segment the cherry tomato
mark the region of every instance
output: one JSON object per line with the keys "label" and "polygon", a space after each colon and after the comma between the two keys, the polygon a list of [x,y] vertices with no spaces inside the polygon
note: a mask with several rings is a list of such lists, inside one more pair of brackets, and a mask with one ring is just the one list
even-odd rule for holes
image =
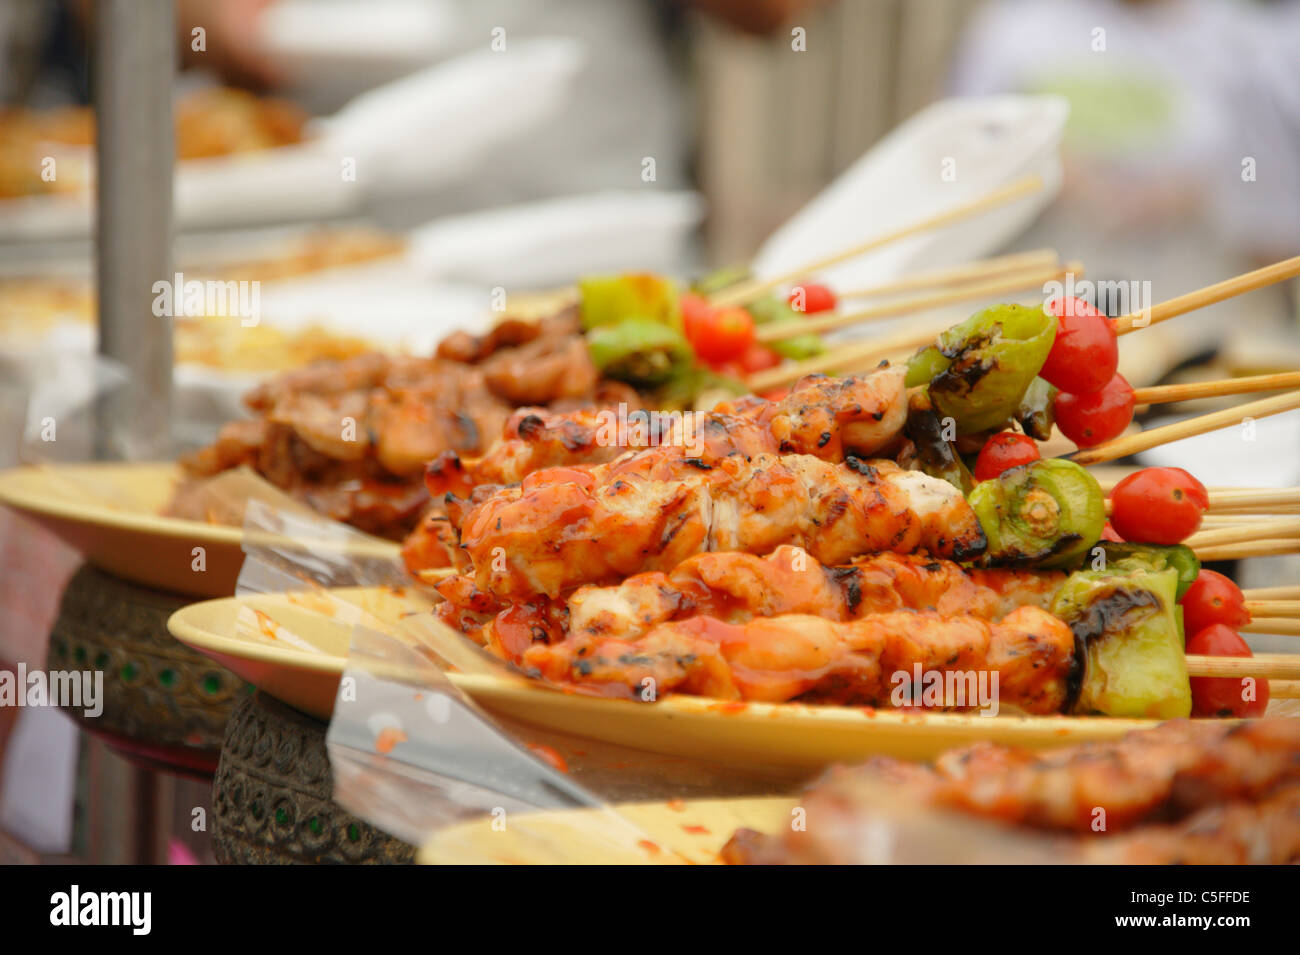
{"label": "cherry tomato", "polygon": [[691,293],[685,293],[680,296],[679,304],[683,321],[683,332],[689,341],[693,341],[699,326],[716,310],[704,297]]}
{"label": "cherry tomato", "polygon": [[1182,599],[1185,633],[1196,633],[1214,624],[1220,624],[1234,628],[1242,626],[1250,621],[1251,617],[1245,606],[1245,600],[1241,591],[1233,581],[1224,575],[1211,570],[1201,570],[1197,578],[1188,589]]}
{"label": "cherry tomato", "polygon": [[792,288],[788,297],[789,305],[796,311],[803,312],[809,314],[832,310],[837,306],[836,296],[826,285],[814,283],[804,283]]}
{"label": "cherry tomato", "polygon": [[713,310],[707,315],[701,317],[695,325],[693,338],[687,335],[698,356],[711,363],[719,363],[739,358],[754,342],[755,324],[751,315],[744,308],[731,307]]}
{"label": "cherry tomato", "polygon": [[[1193,715],[1205,717],[1257,717],[1263,715],[1269,700],[1268,680],[1262,679],[1227,677],[1192,677],[1190,681],[1193,703]],[[1222,657],[1249,657],[1253,655],[1247,643],[1236,631],[1222,624],[1214,624],[1195,633],[1186,643],[1187,654]]]}
{"label": "cherry tomato", "polygon": [[1062,391],[1080,395],[1100,391],[1115,376],[1118,365],[1117,336],[1109,320],[1086,302],[1075,298],[1065,298],[1050,302],[1046,309],[1058,318],[1058,329],[1052,348],[1038,375]]}
{"label": "cherry tomato", "polygon": [[1124,543],[1123,539],[1114,529],[1110,522],[1106,520],[1101,537],[1101,540],[1119,543]]}
{"label": "cherry tomato", "polygon": [[1134,405],[1133,389],[1121,375],[1115,374],[1109,383],[1099,391],[1087,394],[1061,392],[1056,396],[1054,407],[1056,422],[1062,433],[1082,448],[1094,446],[1121,434],[1132,420]]}
{"label": "cherry tomato", "polygon": [[1028,436],[1009,431],[993,435],[984,445],[977,458],[973,476],[979,481],[992,480],[1008,469],[1028,464],[1041,458],[1036,442]]}
{"label": "cherry tomato", "polygon": [[1136,472],[1117,483],[1110,495],[1112,504],[1111,522],[1118,533],[1127,541],[1164,545],[1172,545],[1182,542],[1199,528],[1203,514],[1208,506],[1208,495],[1204,486],[1194,477],[1181,468],[1153,467]]}
{"label": "cherry tomato", "polygon": [[739,366],[744,373],[748,374],[772,368],[781,363],[782,359],[781,355],[772,349],[755,341],[738,359]]}

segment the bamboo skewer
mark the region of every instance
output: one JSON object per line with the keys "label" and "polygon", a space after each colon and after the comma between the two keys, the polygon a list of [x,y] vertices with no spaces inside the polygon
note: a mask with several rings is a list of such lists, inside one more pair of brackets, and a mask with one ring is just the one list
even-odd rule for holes
{"label": "bamboo skewer", "polygon": [[980,260],[958,266],[913,273],[893,281],[861,289],[836,292],[840,300],[878,297],[922,289],[941,288],[987,279],[1008,273],[1054,266],[1060,261],[1056,250],[1046,248]]}
{"label": "bamboo skewer", "polygon": [[[1300,636],[1300,619],[1292,618],[1266,617],[1259,617],[1236,629],[1242,632]],[[1300,654],[1296,654],[1299,659]]]}
{"label": "bamboo skewer", "polygon": [[1300,617],[1300,600],[1274,599],[1247,599],[1244,603],[1247,611],[1254,617],[1274,617],[1293,618]]}
{"label": "bamboo skewer", "polygon": [[1269,680],[1270,699],[1291,699],[1300,698],[1300,680]]}
{"label": "bamboo skewer", "polygon": [[1300,390],[1255,401],[1188,419],[1165,426],[1119,437],[1091,448],[1081,449],[1064,457],[1081,465],[1089,465],[1123,458],[1157,446],[1238,424],[1247,417],[1264,417],[1300,408]]}
{"label": "bamboo skewer", "polygon": [[417,571],[416,575],[422,582],[432,584],[436,583],[442,580],[456,575],[459,571],[453,567],[441,567],[439,568],[428,568]]}
{"label": "bamboo skewer", "polygon": [[894,317],[914,312],[1040,287],[1049,282],[1063,278],[1067,273],[1082,274],[1084,265],[1078,261],[1058,266],[1014,273],[984,282],[962,285],[954,289],[899,300],[854,312],[809,318],[762,326],[756,330],[756,339],[761,342],[771,342],[808,333],[819,333]]}
{"label": "bamboo skewer", "polygon": [[1152,307],[1148,313],[1132,312],[1114,320],[1113,325],[1117,334],[1122,335],[1250,291],[1256,290],[1300,275],[1300,255],[1251,272],[1228,279],[1158,304]]}
{"label": "bamboo skewer", "polygon": [[1300,552],[1300,539],[1280,540],[1266,539],[1242,543],[1202,546],[1192,547],[1196,554],[1202,561],[1231,560],[1253,557],[1286,555]]}
{"label": "bamboo skewer", "polygon": [[796,269],[769,279],[742,282],[723,290],[711,299],[712,304],[719,306],[742,305],[775,288],[795,282],[812,274],[897,241],[962,220],[1038,191],[1044,185],[1041,177],[1034,175],[1017,181],[977,199],[878,236],[829,256],[808,263]]}
{"label": "bamboo skewer", "polygon": [[1283,600],[1300,600],[1300,586],[1292,585],[1245,589],[1243,594],[1248,604],[1252,601]]}
{"label": "bamboo skewer", "polygon": [[1289,680],[1300,679],[1300,654],[1257,654],[1252,657],[1217,657],[1187,654],[1186,659],[1189,676],[1208,677],[1248,677]]}
{"label": "bamboo skewer", "polygon": [[1209,488],[1208,493],[1210,510],[1233,510],[1266,509],[1272,511],[1275,507],[1282,506],[1300,505],[1300,488]]}
{"label": "bamboo skewer", "polygon": [[828,352],[805,360],[781,365],[749,376],[745,382],[754,392],[761,392],[790,384],[806,375],[850,368],[860,368],[886,357],[928,344],[949,325],[945,322],[941,325],[933,325],[919,330],[905,329],[893,335],[862,342],[833,346]]}
{"label": "bamboo skewer", "polygon": [[1300,388],[1300,372],[1285,372],[1281,373],[1134,389],[1133,396],[1135,405],[1157,404],[1204,398],[1269,391]]}
{"label": "bamboo skewer", "polygon": [[1198,531],[1189,538],[1186,543],[1193,548],[1228,544],[1243,543],[1261,539],[1287,539],[1293,536],[1300,536],[1300,519],[1257,522]]}

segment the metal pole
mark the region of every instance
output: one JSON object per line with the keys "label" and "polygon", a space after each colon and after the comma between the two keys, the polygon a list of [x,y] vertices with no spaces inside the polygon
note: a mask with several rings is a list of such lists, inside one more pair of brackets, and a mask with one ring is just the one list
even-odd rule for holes
{"label": "metal pole", "polygon": [[153,315],[154,282],[172,280],[171,260],[174,142],[172,107],[172,81],[177,49],[173,0],[100,0],[95,5],[94,95],[97,121],[97,262],[99,354],[121,366],[128,376],[127,384],[100,403],[96,437],[98,457],[120,459],[165,457],[171,445],[172,367],[172,318]]}

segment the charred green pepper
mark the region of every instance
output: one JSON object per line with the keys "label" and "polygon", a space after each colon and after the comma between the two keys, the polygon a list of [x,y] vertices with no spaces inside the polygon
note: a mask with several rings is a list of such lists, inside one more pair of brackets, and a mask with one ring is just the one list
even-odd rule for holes
{"label": "charred green pepper", "polygon": [[598,326],[587,333],[588,352],[595,367],[607,376],[640,387],[659,387],[688,374],[693,363],[693,353],[683,334],[676,328],[645,318],[627,318],[615,324]]}
{"label": "charred green pepper", "polygon": [[[746,307],[757,325],[778,324],[797,322],[803,318],[803,314],[794,310],[785,300],[771,295],[758,298]],[[802,360],[822,353],[827,349],[820,334],[810,332],[767,343],[771,348],[783,357],[795,360]]]}
{"label": "charred green pepper", "polygon": [[1051,611],[1071,627],[1082,656],[1082,669],[1077,675],[1077,695],[1072,711],[1119,717],[1165,719],[1189,716],[1192,703],[1178,606],[1176,602],[1179,574],[1174,567],[1154,571],[1141,560],[1122,560],[1103,571],[1085,570],[1070,575],[1054,599]]}
{"label": "charred green pepper", "polygon": [[579,281],[581,318],[584,329],[593,329],[617,324],[627,319],[641,319],[676,328],[680,328],[681,320],[677,292],[674,283],[669,279],[649,273],[632,273],[616,276],[589,276]]}
{"label": "charred green pepper", "polygon": [[978,432],[997,427],[1014,414],[1049,353],[1057,331],[1057,319],[1038,307],[1000,304],[978,312],[964,322],[941,333],[936,344],[920,350],[908,364],[907,387],[928,384],[934,407],[941,417],[953,417],[959,434]]}
{"label": "charred green pepper", "polygon": [[1025,434],[1040,441],[1048,440],[1051,436],[1055,420],[1053,407],[1059,390],[1040,377],[1035,377],[1026,390],[1015,413],[1015,417]]}
{"label": "charred green pepper", "polygon": [[967,497],[989,540],[985,558],[988,563],[1053,568],[1075,566],[1100,538],[1105,522],[1104,496],[1095,478],[1082,467],[1070,461],[1054,457],[1007,470],[997,478],[977,484]]}
{"label": "charred green pepper", "polygon": [[1091,552],[1093,556],[1092,566],[1094,570],[1103,570],[1120,562],[1129,567],[1143,566],[1153,571],[1159,571],[1170,568],[1178,573],[1178,586],[1176,598],[1180,600],[1199,575],[1201,564],[1194,551],[1185,545],[1162,546],[1145,544],[1103,541],[1096,545],[1103,550],[1104,561],[1096,561],[1096,549]]}
{"label": "charred green pepper", "polygon": [[951,442],[944,438],[941,422],[932,409],[912,404],[903,430],[916,448],[916,462],[924,473],[944,479],[961,490],[963,494],[969,494],[975,485],[971,472]]}

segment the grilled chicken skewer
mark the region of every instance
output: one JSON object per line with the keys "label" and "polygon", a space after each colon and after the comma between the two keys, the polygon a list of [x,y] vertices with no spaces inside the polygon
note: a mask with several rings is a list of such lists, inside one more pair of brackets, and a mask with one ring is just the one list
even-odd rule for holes
{"label": "grilled chicken skewer", "polygon": [[925,551],[933,556],[963,559],[978,556],[985,547],[984,530],[959,490],[945,481],[883,461],[864,462],[852,457],[841,467],[809,455],[730,456],[712,466],[676,447],[663,446],[630,454],[611,464],[534,472],[519,487],[499,489],[467,513],[461,526],[461,544],[473,563],[477,588],[515,601],[537,594],[553,597],[583,584],[612,582],[643,571],[668,570],[695,553],[730,550],[765,553],[784,543],[802,546],[818,561],[833,565],[865,553]]}
{"label": "grilled chicken skewer", "polygon": [[[499,622],[501,630],[524,626],[528,644],[539,626],[553,643],[570,634],[631,640],[643,635],[657,624],[690,616],[707,615],[732,623],[788,614],[812,614],[837,622],[895,610],[932,610],[944,615],[965,614],[994,622],[1022,605],[1047,609],[1066,574],[1005,569],[967,569],[953,562],[912,555],[878,554],[839,566],[823,566],[801,548],[784,545],[765,557],[739,552],[705,553],[688,558],[671,571],[637,574],[614,586],[581,586],[559,607],[544,599],[527,601],[528,612],[511,614]],[[444,598],[439,611],[445,622],[468,633],[481,629],[508,606],[476,589],[470,576],[455,576],[434,585]],[[519,644],[521,638],[504,632],[498,639],[509,645]]]}
{"label": "grilled chicken skewer", "polygon": [[865,847],[839,837],[858,830],[865,814],[888,810],[888,803],[951,810],[1030,831],[1074,835],[1073,839],[1051,844],[1063,853],[1080,852],[1079,860],[1062,855],[1065,861],[1165,863],[1179,861],[1294,862],[1300,847],[1300,721],[1284,718],[1234,723],[1176,720],[1118,739],[1037,752],[984,743],[947,752],[931,767],[880,757],[858,767],[834,770],[801,800],[818,826],[777,839],[741,830],[722,852],[732,862],[854,862]]}
{"label": "grilled chicken skewer", "polygon": [[895,706],[899,687],[916,672],[955,675],[953,697],[945,695],[938,706],[972,708],[992,700],[1033,713],[1060,712],[1078,687],[1074,634],[1066,624],[1039,608],[1022,606],[995,624],[972,616],[946,616],[925,610],[876,614],[847,622],[833,622],[817,616],[794,614],[730,624],[705,615],[659,624],[639,639],[571,638],[559,644],[537,643],[522,652],[521,666],[552,682],[574,684],[623,696],[683,692],[719,699],[779,702],[797,698],[828,703]]}
{"label": "grilled chicken skewer", "polygon": [[708,615],[733,623],[788,614],[811,614],[836,622],[897,610],[931,610],[943,615],[963,614],[994,622],[1021,606],[1034,605],[1046,610],[1066,574],[1003,569],[967,570],[954,562],[910,555],[878,554],[839,566],[824,566],[798,547],[782,546],[766,557],[734,552],[700,554],[688,559],[668,573],[654,572],[636,575],[612,587],[581,587],[567,599],[568,633],[628,639],[640,636],[659,623],[691,615]]}
{"label": "grilled chicken skewer", "polygon": [[453,450],[446,450],[428,465],[425,484],[436,500],[448,492],[464,498],[476,485],[512,485],[536,470],[551,467],[609,462],[627,451],[667,444],[701,448],[696,456],[711,463],[730,453],[801,453],[841,462],[849,453],[862,458],[876,453],[898,439],[906,417],[904,366],[884,367],[864,376],[837,378],[818,375],[801,379],[785,397],[775,402],[752,396],[721,404],[713,412],[667,415],[634,412],[621,429],[610,411],[587,409],[560,415],[536,408],[519,409],[507,423],[501,440],[479,459],[467,463]]}

